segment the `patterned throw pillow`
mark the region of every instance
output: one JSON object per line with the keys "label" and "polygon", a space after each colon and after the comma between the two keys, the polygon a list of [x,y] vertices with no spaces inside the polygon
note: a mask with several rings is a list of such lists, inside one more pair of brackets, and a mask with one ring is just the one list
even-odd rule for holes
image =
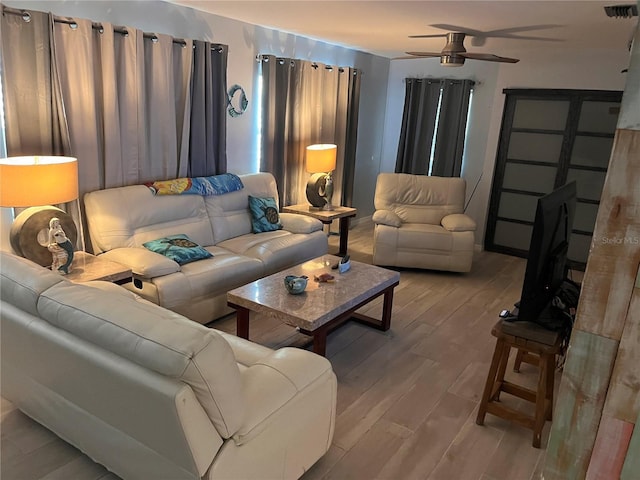
{"label": "patterned throw pillow", "polygon": [[213,255],[201,246],[189,239],[188,235],[182,234],[178,234],[161,238],[151,241],[143,243],[144,247],[152,251],[163,255],[167,257],[181,265],[198,260],[212,257]]}
{"label": "patterned throw pillow", "polygon": [[249,206],[252,217],[252,229],[253,233],[258,233],[272,231],[282,229],[282,225],[280,221],[279,213],[277,203],[273,197],[261,198],[249,195]]}

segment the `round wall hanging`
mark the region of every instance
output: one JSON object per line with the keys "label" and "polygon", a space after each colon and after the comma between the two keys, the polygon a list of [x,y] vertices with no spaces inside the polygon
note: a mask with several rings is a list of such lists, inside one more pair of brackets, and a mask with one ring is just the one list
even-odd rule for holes
{"label": "round wall hanging", "polygon": [[[239,85],[235,84],[228,90],[228,112],[231,117],[236,117],[242,115],[246,110],[248,106],[248,100],[245,93],[244,89]],[[239,98],[234,102],[234,97],[240,91]]]}

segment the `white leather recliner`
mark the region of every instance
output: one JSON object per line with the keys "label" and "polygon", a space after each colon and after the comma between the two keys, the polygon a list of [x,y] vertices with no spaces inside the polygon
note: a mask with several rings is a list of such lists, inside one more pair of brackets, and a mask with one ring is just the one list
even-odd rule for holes
{"label": "white leather recliner", "polygon": [[372,219],[375,224],[373,248],[373,264],[383,266],[391,266],[463,272],[470,272],[472,264],[474,247],[474,233],[476,225],[473,219],[463,213],[464,207],[466,184],[464,179],[457,177],[442,177],[396,173],[380,173],[377,179],[374,201],[375,211]]}

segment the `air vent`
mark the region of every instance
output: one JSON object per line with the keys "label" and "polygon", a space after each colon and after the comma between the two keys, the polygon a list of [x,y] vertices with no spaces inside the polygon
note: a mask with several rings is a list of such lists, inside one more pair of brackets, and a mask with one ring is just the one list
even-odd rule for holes
{"label": "air vent", "polygon": [[632,4],[628,5],[623,5],[605,6],[604,8],[606,13],[608,17],[625,18],[629,18],[633,17],[638,16],[638,9],[636,4]]}

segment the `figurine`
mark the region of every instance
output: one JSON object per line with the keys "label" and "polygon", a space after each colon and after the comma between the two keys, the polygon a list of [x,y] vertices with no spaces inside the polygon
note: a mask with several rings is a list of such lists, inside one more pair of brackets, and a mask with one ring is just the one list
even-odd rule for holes
{"label": "figurine", "polygon": [[68,274],[74,255],[74,247],[61,226],[60,221],[57,217],[52,217],[49,223],[49,234],[48,249],[52,254],[53,259],[52,268],[53,271],[57,271],[64,275]]}

